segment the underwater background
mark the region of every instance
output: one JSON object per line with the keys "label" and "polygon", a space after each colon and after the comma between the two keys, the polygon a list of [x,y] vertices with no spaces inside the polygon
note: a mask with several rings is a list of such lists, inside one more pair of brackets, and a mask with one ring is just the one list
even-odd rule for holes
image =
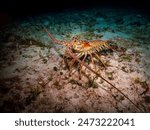
{"label": "underwater background", "polygon": [[[6,8],[4,6],[0,14],[1,18],[0,31],[0,112],[150,112],[150,30],[150,16],[147,10],[147,5],[145,4],[139,9],[140,3],[136,6],[138,8],[131,8],[135,3],[130,4],[126,3],[120,4],[123,5],[125,4],[129,6],[125,6],[116,5],[117,3],[110,2],[94,3],[90,2],[85,4],[85,1],[75,1],[65,4],[57,1],[62,7],[55,3],[55,5],[47,5],[47,3],[41,5],[41,9],[37,9],[40,7],[32,4],[29,6],[29,10],[22,8],[21,3],[17,7],[13,2]],[[79,63],[72,67],[72,74],[64,62],[63,57],[66,46],[53,43],[44,28],[45,28],[59,40],[64,40],[69,41],[76,35],[79,39],[88,41],[101,39],[110,41],[110,46],[112,45],[117,50],[111,51],[98,52],[106,67],[105,69],[101,64],[96,64],[100,74],[115,86],[128,97],[133,101],[131,102],[123,95],[102,79],[97,76],[85,67],[82,68],[83,72],[81,75],[81,79],[78,78],[79,72]],[[93,69],[95,68],[90,58],[88,58],[84,61]],[[25,5],[26,9],[30,3],[26,2]],[[20,9],[21,14],[17,13]],[[8,9],[12,5],[13,7]],[[135,106],[132,102],[136,104]]]}

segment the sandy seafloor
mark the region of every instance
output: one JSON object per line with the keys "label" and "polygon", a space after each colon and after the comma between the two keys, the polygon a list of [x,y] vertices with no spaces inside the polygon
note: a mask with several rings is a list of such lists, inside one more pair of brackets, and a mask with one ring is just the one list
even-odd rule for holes
{"label": "sandy seafloor", "polygon": [[[63,61],[64,46],[54,44],[43,29],[43,26],[47,28],[58,40],[70,40],[72,37],[77,35],[80,39],[87,40],[101,39],[106,40],[111,40],[118,49],[113,52],[109,51],[99,52],[102,61],[107,64],[105,69],[101,64],[96,64],[96,68],[99,69],[99,73],[106,79],[113,84],[132,100],[143,112],[150,112],[150,30],[150,17],[136,10],[106,9],[97,9],[77,10],[66,10],[60,13],[47,13],[34,16],[25,17],[10,24],[0,29],[0,111],[3,112],[141,112],[127,99],[120,93],[100,78],[94,75],[94,74],[84,67],[82,68],[83,72],[80,80],[78,77],[78,69],[79,65],[74,66],[72,74],[69,76],[69,71]],[[94,68],[89,57],[85,62],[92,68]]]}

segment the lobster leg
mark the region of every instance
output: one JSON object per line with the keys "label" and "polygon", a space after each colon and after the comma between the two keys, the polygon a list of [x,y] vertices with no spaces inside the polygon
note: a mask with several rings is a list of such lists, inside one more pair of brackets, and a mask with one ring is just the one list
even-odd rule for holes
{"label": "lobster leg", "polygon": [[92,62],[93,66],[94,64],[94,68],[96,71],[96,66],[93,59],[92,52],[91,51],[89,52]]}
{"label": "lobster leg", "polygon": [[[81,79],[82,68],[82,64],[80,64],[80,68],[79,75],[79,79]],[[87,54],[85,54],[84,57],[81,62],[83,63],[85,59],[87,56]]]}
{"label": "lobster leg", "polygon": [[69,67],[69,75],[70,77],[72,73],[72,69],[71,71],[73,64],[74,66],[74,64],[76,60],[74,59],[73,58],[70,62]]}
{"label": "lobster leg", "polygon": [[[72,59],[68,64],[68,61],[66,60],[65,62],[65,56],[67,56],[67,52],[66,49],[63,56],[63,60],[64,64],[66,64],[66,66],[69,70],[69,77],[72,73],[72,67],[74,64],[76,60],[74,59]],[[66,62],[67,62],[67,63],[66,63]]]}
{"label": "lobster leg", "polygon": [[93,52],[98,59],[103,65],[106,69],[106,67],[105,64],[104,64],[98,55],[99,54],[97,54],[94,52]]}

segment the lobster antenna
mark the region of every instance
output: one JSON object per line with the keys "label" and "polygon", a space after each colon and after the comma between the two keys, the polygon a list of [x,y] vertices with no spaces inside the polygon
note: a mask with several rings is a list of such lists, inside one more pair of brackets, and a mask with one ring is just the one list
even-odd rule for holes
{"label": "lobster antenna", "polygon": [[141,112],[143,112],[143,110],[136,105],[133,101],[120,90],[115,86],[103,77],[98,73],[96,72],[92,69],[86,64],[84,63],[74,55],[74,54],[68,47],[67,49],[68,53],[72,56],[71,57],[78,61],[78,62],[84,66],[92,72],[102,79],[114,88],[119,92],[127,99]]}

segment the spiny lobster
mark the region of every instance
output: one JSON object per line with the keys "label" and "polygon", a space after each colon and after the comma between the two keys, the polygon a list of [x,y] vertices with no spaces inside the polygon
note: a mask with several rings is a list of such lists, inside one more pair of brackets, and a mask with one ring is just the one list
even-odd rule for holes
{"label": "spiny lobster", "polygon": [[[89,41],[80,40],[76,37],[73,37],[71,41],[57,40],[45,27],[44,29],[48,34],[48,35],[54,43],[59,44],[66,46],[65,54],[68,53],[73,59],[75,61],[79,62],[82,69],[82,66],[86,67],[89,70],[102,79],[115,89],[119,92],[127,99],[141,112],[143,112],[144,111],[140,108],[127,96],[119,89],[107,80],[97,72],[92,69],[89,65],[85,64],[84,60],[86,59],[87,55],[90,55],[92,62],[94,65],[93,56],[92,57],[93,53],[99,60],[100,61],[101,61],[104,66],[105,66],[96,52],[102,51],[104,49],[110,49],[114,50],[108,45],[108,41],[101,40],[97,40]],[[80,58],[83,57],[83,58],[81,61]]]}

